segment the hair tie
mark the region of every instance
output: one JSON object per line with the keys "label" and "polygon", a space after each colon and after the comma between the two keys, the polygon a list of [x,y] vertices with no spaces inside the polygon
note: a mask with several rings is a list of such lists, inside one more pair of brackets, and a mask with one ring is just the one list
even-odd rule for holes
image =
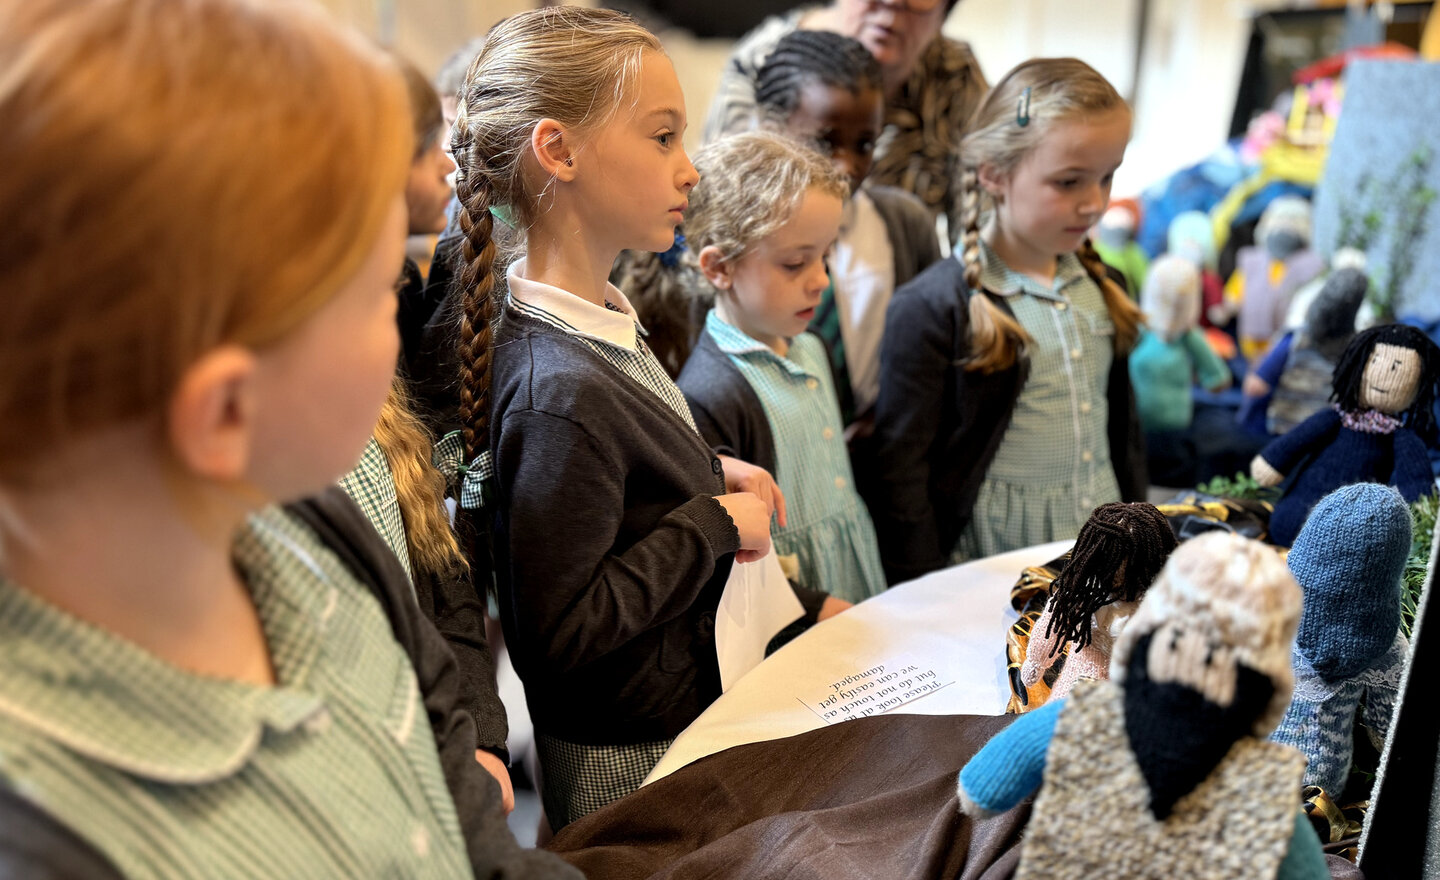
{"label": "hair tie", "polygon": [[678,266],[686,249],[686,240],[682,231],[677,227],[675,232],[673,245],[666,251],[657,255],[661,264],[668,269],[673,269]]}
{"label": "hair tie", "polygon": [[519,229],[512,208],[506,205],[497,205],[489,207],[489,213],[493,217],[512,229]]}
{"label": "hair tie", "polygon": [[1023,91],[1017,105],[1017,111],[1016,122],[1019,127],[1027,127],[1030,121],[1031,87],[1026,86]]}

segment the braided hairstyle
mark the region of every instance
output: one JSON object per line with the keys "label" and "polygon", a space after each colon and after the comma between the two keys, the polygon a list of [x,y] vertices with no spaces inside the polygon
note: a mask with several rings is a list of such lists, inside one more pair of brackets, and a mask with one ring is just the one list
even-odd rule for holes
{"label": "braided hairstyle", "polygon": [[781,38],[757,72],[755,85],[756,103],[761,110],[780,119],[788,118],[798,104],[801,89],[807,82],[815,82],[856,93],[868,88],[883,90],[883,75],[879,64],[864,45],[849,37],[834,32],[799,29]]}
{"label": "braided hairstyle", "polygon": [[[1093,117],[1129,107],[1109,82],[1086,63],[1072,58],[1043,58],[1026,61],[1010,71],[987,94],[971,118],[961,145],[962,184],[959,248],[966,286],[969,290],[970,352],[964,368],[986,374],[1012,367],[1030,341],[1018,322],[1003,311],[981,288],[980,225],[984,196],[979,169],[987,165],[1000,175],[1009,175],[1038,145],[1052,123]],[[1137,305],[1112,278],[1088,239],[1075,254],[1099,287],[1115,329],[1115,354],[1125,355],[1135,344],[1143,318]],[[1028,115],[1024,124],[1019,122],[1017,109],[1028,88]]]}
{"label": "braided hairstyle", "polygon": [[464,239],[459,277],[463,308],[459,346],[461,365],[460,413],[467,460],[489,448],[491,345],[497,315],[494,272],[497,252],[492,208],[500,210],[521,236],[539,213],[539,197],[545,186],[536,187],[526,161],[532,129],[541,119],[553,118],[581,137],[607,122],[630,93],[645,52],[662,52],[659,40],[625,14],[609,10],[564,6],[538,8],[512,16],[495,26],[471,64],[462,87],[452,146],[457,168],[456,191],[460,203],[459,220]]}
{"label": "braided hairstyle", "polygon": [[1376,346],[1382,343],[1414,350],[1420,358],[1420,372],[1415,399],[1402,415],[1405,425],[1425,438],[1433,437],[1436,427],[1433,409],[1440,377],[1440,348],[1420,329],[1405,324],[1388,324],[1367,329],[1356,334],[1340,357],[1333,374],[1331,399],[1343,410],[1354,411],[1362,408],[1359,401],[1365,369]]}
{"label": "braided hairstyle", "polygon": [[1096,509],[1081,530],[1068,562],[1051,587],[1049,609],[1051,616],[1046,636],[1059,632],[1055,650],[1068,641],[1076,650],[1090,644],[1093,616],[1099,609],[1118,601],[1136,602],[1155,580],[1177,543],[1167,519],[1153,504],[1141,503],[1107,503]]}

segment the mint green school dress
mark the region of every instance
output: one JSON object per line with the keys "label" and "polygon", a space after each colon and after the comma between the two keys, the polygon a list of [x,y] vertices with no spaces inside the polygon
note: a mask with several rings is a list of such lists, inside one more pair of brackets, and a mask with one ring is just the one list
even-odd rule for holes
{"label": "mint green school dress", "polygon": [[982,284],[1002,297],[1032,341],[1027,347],[1029,371],[996,454],[979,490],[972,520],[957,543],[952,562],[979,558],[1047,542],[1075,537],[1096,506],[1122,500],[1109,451],[1107,386],[1113,357],[1115,330],[1100,290],[1074,254],[1061,255],[1051,287],[1013,271],[982,243]]}
{"label": "mint green school dress", "polygon": [[707,317],[706,330],[758,396],[774,437],[777,482],[786,498],[787,526],[773,528],[772,540],[776,554],[797,556],[800,586],[824,591],[853,603],[883,592],[886,584],[872,521],[856,489],[825,344],[808,332],[793,339],[785,358],[721,319],[713,309]]}

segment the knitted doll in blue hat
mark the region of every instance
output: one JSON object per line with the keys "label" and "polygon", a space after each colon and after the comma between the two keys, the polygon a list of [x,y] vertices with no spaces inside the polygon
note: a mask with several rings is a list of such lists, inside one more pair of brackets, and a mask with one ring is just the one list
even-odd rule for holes
{"label": "knitted doll in blue hat", "polygon": [[1272,740],[1301,749],[1309,758],[1304,784],[1320,786],[1335,799],[1341,796],[1351,764],[1353,727],[1358,713],[1378,749],[1384,743],[1409,648],[1400,628],[1401,578],[1412,540],[1412,521],[1408,505],[1395,489],[1371,483],[1346,486],[1327,496],[1314,508],[1289,554],[1288,565],[1303,590],[1303,607],[1293,659],[1296,680],[1294,697]]}
{"label": "knitted doll in blue hat", "polygon": [[1289,432],[1268,444],[1251,463],[1251,476],[1263,486],[1276,486],[1293,471],[1296,477],[1275,506],[1270,523],[1270,539],[1281,546],[1292,543],[1313,506],[1327,494],[1341,486],[1359,482],[1375,482],[1395,486],[1408,503],[1435,489],[1425,446],[1434,442],[1435,421],[1432,408],[1440,373],[1440,348],[1417,328],[1392,323],[1362,331],[1350,341],[1334,370],[1332,408],[1313,415]]}
{"label": "knitted doll in blue hat", "polygon": [[1023,715],[988,742],[962,769],[957,780],[960,809],[977,818],[1012,808],[1038,789],[1014,880],[1079,880],[1102,876],[1122,880],[1272,880],[1329,878],[1320,842],[1299,808],[1303,755],[1265,739],[1289,706],[1292,683],[1290,655],[1301,603],[1300,589],[1273,547],[1217,530],[1178,546],[1115,643],[1108,681],[1078,681],[1070,695]]}

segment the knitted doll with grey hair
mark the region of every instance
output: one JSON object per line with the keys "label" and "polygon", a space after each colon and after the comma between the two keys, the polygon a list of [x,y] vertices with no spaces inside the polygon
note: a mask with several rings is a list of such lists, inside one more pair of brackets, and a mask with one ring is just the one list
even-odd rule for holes
{"label": "knitted doll with grey hair", "polygon": [[960,809],[978,818],[1013,807],[1040,788],[1023,842],[1015,880],[1078,880],[1095,877],[1147,880],[1257,878],[1287,880],[1330,877],[1318,839],[1299,807],[1303,755],[1266,739],[1289,705],[1292,686],[1291,646],[1300,612],[1300,589],[1274,549],[1260,543],[1216,530],[1178,546],[1116,642],[1108,681],[1079,681],[1069,697],[1020,716],[971,759],[958,775]]}
{"label": "knitted doll with grey hair", "polygon": [[1353,734],[1357,713],[1377,748],[1383,746],[1408,653],[1408,643],[1399,630],[1401,581],[1412,540],[1412,518],[1407,504],[1395,489],[1371,483],[1346,486],[1328,495],[1314,508],[1288,556],[1288,565],[1303,590],[1304,604],[1293,657],[1296,683],[1294,697],[1272,741],[1299,748],[1308,758],[1304,784],[1318,785],[1334,798],[1340,798],[1351,765]]}

